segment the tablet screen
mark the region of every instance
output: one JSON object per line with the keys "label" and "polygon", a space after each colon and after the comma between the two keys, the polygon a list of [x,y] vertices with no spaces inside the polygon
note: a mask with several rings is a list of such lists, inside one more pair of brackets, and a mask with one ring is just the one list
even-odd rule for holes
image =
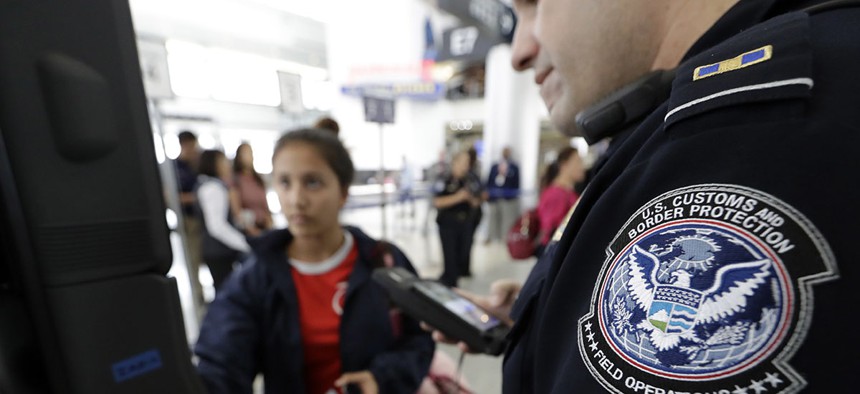
{"label": "tablet screen", "polygon": [[500,321],[487,313],[475,304],[457,294],[447,287],[435,282],[417,282],[414,286],[419,292],[441,304],[474,326],[484,331],[488,330],[500,324]]}

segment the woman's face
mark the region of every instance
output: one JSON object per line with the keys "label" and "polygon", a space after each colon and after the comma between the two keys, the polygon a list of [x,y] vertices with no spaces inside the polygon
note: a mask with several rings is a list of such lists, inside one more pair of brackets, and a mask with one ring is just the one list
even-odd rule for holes
{"label": "woman's face", "polygon": [[330,231],[339,231],[339,212],[346,202],[346,192],[342,189],[337,176],[331,167],[312,145],[302,142],[293,142],[280,149],[275,156],[273,162],[273,170],[274,188],[278,196],[283,212],[287,219],[290,230],[295,237],[323,235]]}
{"label": "woman's face", "polygon": [[565,169],[564,173],[568,176],[570,180],[576,183],[581,182],[585,179],[585,171],[584,164],[581,157],[577,154],[573,154],[568,159],[563,165]]}
{"label": "woman's face", "polygon": [[250,145],[242,145],[239,149],[236,159],[240,163],[242,168],[249,169],[253,169],[253,152]]}
{"label": "woman's face", "polygon": [[216,169],[218,177],[225,182],[229,183],[231,179],[232,175],[232,171],[230,161],[223,155],[219,155],[217,159]]}

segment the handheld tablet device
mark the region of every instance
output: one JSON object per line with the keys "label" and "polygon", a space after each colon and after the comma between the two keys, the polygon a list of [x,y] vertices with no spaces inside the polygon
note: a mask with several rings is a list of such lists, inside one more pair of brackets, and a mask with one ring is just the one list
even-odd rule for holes
{"label": "handheld tablet device", "polygon": [[393,268],[379,268],[374,271],[373,279],[386,289],[393,303],[401,308],[403,312],[416,319],[425,322],[444,333],[447,337],[464,342],[474,351],[494,355],[500,355],[504,350],[509,327],[470,301],[456,293],[446,286],[434,281],[420,279],[410,272],[400,267]]}

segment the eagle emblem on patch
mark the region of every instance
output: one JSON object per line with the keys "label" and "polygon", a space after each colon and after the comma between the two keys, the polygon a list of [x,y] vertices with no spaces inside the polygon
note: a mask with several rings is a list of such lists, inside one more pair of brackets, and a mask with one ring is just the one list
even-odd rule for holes
{"label": "eagle emblem on patch", "polygon": [[804,338],[811,320],[813,284],[838,277],[831,249],[815,227],[801,213],[774,197],[747,187],[709,184],[686,187],[663,194],[639,209],[618,233],[607,250],[607,257],[593,293],[591,310],[580,319],[578,336],[580,352],[590,371],[609,391],[618,393],[637,392],[672,394],[701,392],[716,393],[794,393],[805,387],[805,380],[789,366],[791,357]]}

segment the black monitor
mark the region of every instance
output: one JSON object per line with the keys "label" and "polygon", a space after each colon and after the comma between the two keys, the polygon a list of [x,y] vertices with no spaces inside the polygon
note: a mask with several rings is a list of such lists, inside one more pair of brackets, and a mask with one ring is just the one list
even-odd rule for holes
{"label": "black monitor", "polygon": [[127,0],[70,0],[56,1],[0,0],[0,259],[0,393],[194,393],[203,391],[191,364],[175,279],[166,277],[171,257],[163,200],[129,8]]}

